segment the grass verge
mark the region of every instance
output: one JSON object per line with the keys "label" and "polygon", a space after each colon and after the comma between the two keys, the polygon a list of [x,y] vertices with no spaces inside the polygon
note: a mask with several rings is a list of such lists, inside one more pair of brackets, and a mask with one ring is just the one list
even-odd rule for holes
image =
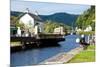
{"label": "grass verge", "polygon": [[91,35],[95,34],[95,31],[86,32],[82,31],[80,32],[76,32],[81,35],[81,34],[88,35],[90,34]]}
{"label": "grass verge", "polygon": [[78,54],[68,62],[65,63],[75,63],[88,62],[94,62],[95,60],[95,45],[91,45],[85,50],[84,50]]}

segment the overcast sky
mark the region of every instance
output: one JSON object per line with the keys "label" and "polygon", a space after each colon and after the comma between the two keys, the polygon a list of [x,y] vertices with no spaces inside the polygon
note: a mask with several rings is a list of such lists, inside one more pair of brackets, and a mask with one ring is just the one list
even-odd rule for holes
{"label": "overcast sky", "polygon": [[11,11],[19,11],[23,12],[27,9],[25,8],[29,8],[30,12],[33,12],[34,14],[34,11],[38,11],[39,14],[44,15],[48,15],[60,12],[63,12],[73,14],[81,14],[86,10],[91,7],[89,6],[91,5],[80,5],[76,4],[78,5],[72,4],[64,4],[60,3],[62,4],[56,3],[49,3],[41,2],[27,1],[13,0],[11,0]]}

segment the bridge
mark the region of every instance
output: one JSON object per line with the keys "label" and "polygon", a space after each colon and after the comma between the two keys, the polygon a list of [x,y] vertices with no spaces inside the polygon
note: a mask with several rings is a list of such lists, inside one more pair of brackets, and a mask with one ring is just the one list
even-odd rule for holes
{"label": "bridge", "polygon": [[[26,47],[31,44],[31,45],[40,46],[45,45],[43,44],[49,44],[53,45],[56,44],[61,41],[64,41],[65,39],[63,34],[54,34],[50,33],[52,34],[40,34],[32,36],[27,36],[29,37],[23,36],[11,36],[10,39],[11,37],[11,42],[19,42],[23,45],[21,45],[22,47],[25,46]],[[10,46],[13,47],[17,47],[15,46]],[[49,45],[47,45],[47,46],[48,46]]]}
{"label": "bridge", "polygon": [[[10,38],[10,43],[11,41],[10,48],[11,46],[11,51],[15,51],[20,49],[24,49],[30,47],[37,47],[46,46],[44,47],[50,46],[54,46],[58,44],[58,42],[63,41],[66,39],[64,38],[65,34],[63,32],[60,28],[61,28],[63,27],[57,28],[57,30],[53,33],[47,33],[39,32],[38,27],[36,27],[35,31],[29,32],[31,31],[24,31],[24,33],[21,33],[23,32],[19,29],[21,28],[18,28],[17,33],[15,35],[11,35]],[[15,45],[16,44],[18,45]]]}

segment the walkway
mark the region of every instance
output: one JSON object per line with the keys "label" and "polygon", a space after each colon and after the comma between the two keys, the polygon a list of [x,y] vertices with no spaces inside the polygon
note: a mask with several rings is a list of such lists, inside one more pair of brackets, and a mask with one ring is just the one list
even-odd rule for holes
{"label": "walkway", "polygon": [[48,59],[41,63],[39,64],[59,64],[67,62],[72,59],[75,55],[82,51],[84,49],[82,47],[78,47],[74,49],[66,53],[66,52],[61,53],[56,55],[57,56],[53,56],[53,57]]}

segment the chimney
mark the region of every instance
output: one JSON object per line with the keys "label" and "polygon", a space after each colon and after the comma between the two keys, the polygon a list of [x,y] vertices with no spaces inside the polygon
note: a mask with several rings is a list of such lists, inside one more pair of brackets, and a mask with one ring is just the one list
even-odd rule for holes
{"label": "chimney", "polygon": [[38,13],[39,12],[35,11],[35,15],[38,15]]}
{"label": "chimney", "polygon": [[29,8],[26,8],[26,9],[25,13],[29,13]]}

